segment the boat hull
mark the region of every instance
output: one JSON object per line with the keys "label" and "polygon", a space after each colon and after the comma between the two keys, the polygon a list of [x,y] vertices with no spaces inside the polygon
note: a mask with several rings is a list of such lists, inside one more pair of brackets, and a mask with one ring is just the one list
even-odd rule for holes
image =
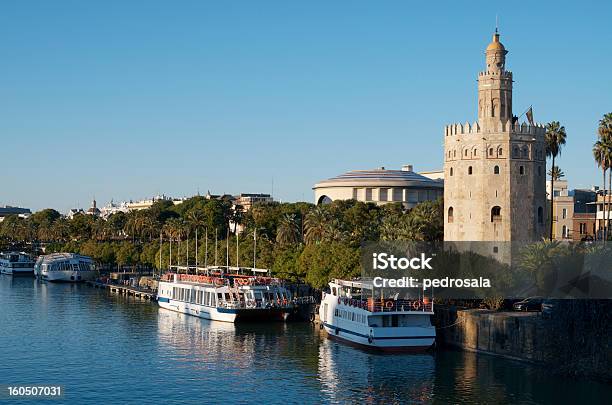
{"label": "boat hull", "polygon": [[52,282],[68,282],[75,283],[89,281],[94,280],[96,276],[96,271],[93,270],[89,271],[44,271],[40,274],[40,278],[47,281]]}
{"label": "boat hull", "polygon": [[369,350],[388,352],[422,352],[426,351],[432,347],[435,341],[435,328],[417,328],[421,330],[414,328],[408,328],[402,333],[392,336],[377,335],[375,332],[370,335],[342,328],[326,323],[321,324],[330,338],[346,343],[353,346]]}
{"label": "boat hull", "polygon": [[0,274],[4,274],[18,276],[22,275],[25,276],[30,276],[34,275],[34,268],[18,268],[4,267],[0,267]]}
{"label": "boat hull", "polygon": [[218,321],[229,322],[270,321],[283,321],[287,319],[291,310],[284,308],[253,308],[231,309],[211,307],[159,297],[158,304],[161,308],[168,309],[177,312],[195,316],[205,319]]}
{"label": "boat hull", "polygon": [[179,301],[161,297],[158,297],[158,305],[162,308],[194,316],[205,319],[219,321],[234,323],[236,319],[236,313],[226,313],[220,312],[217,308],[205,306]]}

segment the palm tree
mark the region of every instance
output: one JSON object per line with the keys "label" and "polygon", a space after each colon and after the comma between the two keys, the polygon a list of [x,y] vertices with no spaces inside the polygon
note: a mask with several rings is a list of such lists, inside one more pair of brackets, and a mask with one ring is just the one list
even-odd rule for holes
{"label": "palm tree", "polygon": [[565,176],[564,172],[557,166],[553,166],[548,172],[547,174],[555,181],[559,180]]}
{"label": "palm tree", "polygon": [[[547,173],[550,177],[552,182],[555,182],[559,180],[565,176],[563,171],[557,166],[553,166]],[[553,209],[552,211],[551,209],[551,224],[555,223],[554,222],[552,214]],[[551,198],[551,207],[553,204],[553,202]]]}
{"label": "palm tree", "polygon": [[195,209],[188,213],[187,218],[188,225],[195,231],[195,252],[196,270],[197,272],[199,250],[198,249],[198,230],[202,227],[206,225],[206,220],[204,215],[202,211]]}
{"label": "palm tree", "polygon": [[[562,145],[565,145],[567,135],[564,126],[561,126],[558,121],[554,121],[547,124],[545,137],[546,147],[546,154],[548,157],[552,157],[552,167],[555,168],[555,159],[560,154]],[[551,195],[550,218],[550,239],[553,240],[553,217],[554,195],[554,180],[551,176],[551,184],[550,191]]]}
{"label": "palm tree", "polygon": [[327,213],[323,207],[320,205],[306,215],[305,222],[306,231],[305,238],[305,242],[308,244],[317,243],[321,241],[325,238],[326,230],[326,225],[328,221],[328,217]]}
{"label": "palm tree", "polygon": [[[606,113],[599,122],[598,133],[599,140],[595,144],[593,150],[594,155],[599,167],[601,167],[603,172],[604,210],[604,240],[606,240],[610,229],[610,210],[612,203],[612,113]],[[610,173],[608,181],[607,194],[606,191],[606,183],[605,185],[606,170],[611,172]],[[608,201],[606,204],[606,195]]]}
{"label": "palm tree", "polygon": [[295,244],[299,243],[300,239],[300,232],[298,224],[296,218],[295,214],[285,214],[282,218],[278,227],[276,241],[281,245],[286,245]]}
{"label": "palm tree", "polygon": [[[611,147],[610,143],[606,140],[600,139],[594,144],[593,149],[593,155],[595,160],[602,171],[603,177],[603,185],[604,205],[605,207],[606,185],[606,173],[611,166],[610,163],[610,152]],[[604,242],[606,239],[607,231],[608,227],[606,221],[604,221],[603,230],[603,236]]]}

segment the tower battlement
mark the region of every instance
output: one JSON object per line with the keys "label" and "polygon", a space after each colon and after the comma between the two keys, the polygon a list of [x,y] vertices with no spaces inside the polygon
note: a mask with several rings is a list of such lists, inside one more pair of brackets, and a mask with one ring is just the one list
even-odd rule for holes
{"label": "tower battlement", "polygon": [[514,125],[507,122],[499,122],[497,128],[491,128],[485,132],[476,121],[471,124],[468,121],[463,124],[457,123],[446,125],[444,130],[445,136],[463,135],[493,133],[510,133],[520,135],[544,136],[546,131],[545,126],[542,124],[537,123],[533,125],[524,122],[520,123],[516,122]]}

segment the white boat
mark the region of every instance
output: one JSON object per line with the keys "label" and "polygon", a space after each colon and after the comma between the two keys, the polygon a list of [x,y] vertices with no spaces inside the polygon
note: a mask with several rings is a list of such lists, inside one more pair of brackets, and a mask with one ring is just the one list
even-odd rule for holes
{"label": "white boat", "polygon": [[89,281],[95,279],[97,272],[93,261],[90,257],[72,253],[53,253],[55,254],[44,255],[40,256],[36,262],[34,271],[37,278],[44,280],[55,282],[80,282]]}
{"label": "white boat", "polygon": [[434,344],[436,334],[435,327],[431,325],[430,317],[433,313],[433,300],[420,294],[418,298],[412,299],[400,299],[395,296],[390,298],[376,297],[371,282],[361,281],[332,280],[329,284],[330,293],[324,293],[319,310],[320,324],[330,337],[337,338],[348,343],[367,348],[385,351],[425,351]]}
{"label": "white boat", "polygon": [[0,274],[21,275],[33,275],[34,271],[34,265],[35,263],[31,256],[23,252],[8,252],[4,253],[0,253]]}
{"label": "white boat", "polygon": [[202,275],[167,273],[162,278],[158,287],[158,303],[160,307],[206,319],[229,322],[256,320],[286,320],[293,309],[293,304],[290,292],[274,279],[267,277],[246,276],[236,274],[212,275]]}

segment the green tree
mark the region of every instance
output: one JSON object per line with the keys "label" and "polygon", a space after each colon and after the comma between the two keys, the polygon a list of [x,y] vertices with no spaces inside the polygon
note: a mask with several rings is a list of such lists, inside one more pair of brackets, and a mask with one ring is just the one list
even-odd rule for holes
{"label": "green tree", "polygon": [[300,242],[300,232],[296,217],[294,214],[285,214],[280,221],[277,231],[276,240],[279,245],[283,246],[297,244]]}
{"label": "green tree", "polygon": [[328,221],[328,215],[325,210],[323,205],[319,205],[314,209],[309,212],[306,216],[305,221],[305,226],[306,230],[305,235],[305,242],[308,244],[313,244],[321,242],[325,239],[326,225]]}
{"label": "green tree", "polygon": [[[545,141],[546,143],[546,155],[552,158],[552,167],[554,167],[556,157],[560,154],[562,146],[566,145],[566,140],[567,136],[565,128],[557,121],[553,121],[546,125]],[[550,186],[551,194],[550,219],[550,239],[553,240],[553,218],[554,196],[554,179],[551,177],[551,188]]]}
{"label": "green tree", "polygon": [[[603,184],[602,186],[604,194],[604,224],[603,228],[604,242],[610,234],[610,210],[612,203],[612,113],[606,113],[599,122],[598,131],[598,140],[595,144],[593,150],[594,157],[598,165],[602,169],[603,177]],[[608,178],[608,186],[606,189],[606,171],[610,171]],[[607,195],[607,204],[606,202]]]}

